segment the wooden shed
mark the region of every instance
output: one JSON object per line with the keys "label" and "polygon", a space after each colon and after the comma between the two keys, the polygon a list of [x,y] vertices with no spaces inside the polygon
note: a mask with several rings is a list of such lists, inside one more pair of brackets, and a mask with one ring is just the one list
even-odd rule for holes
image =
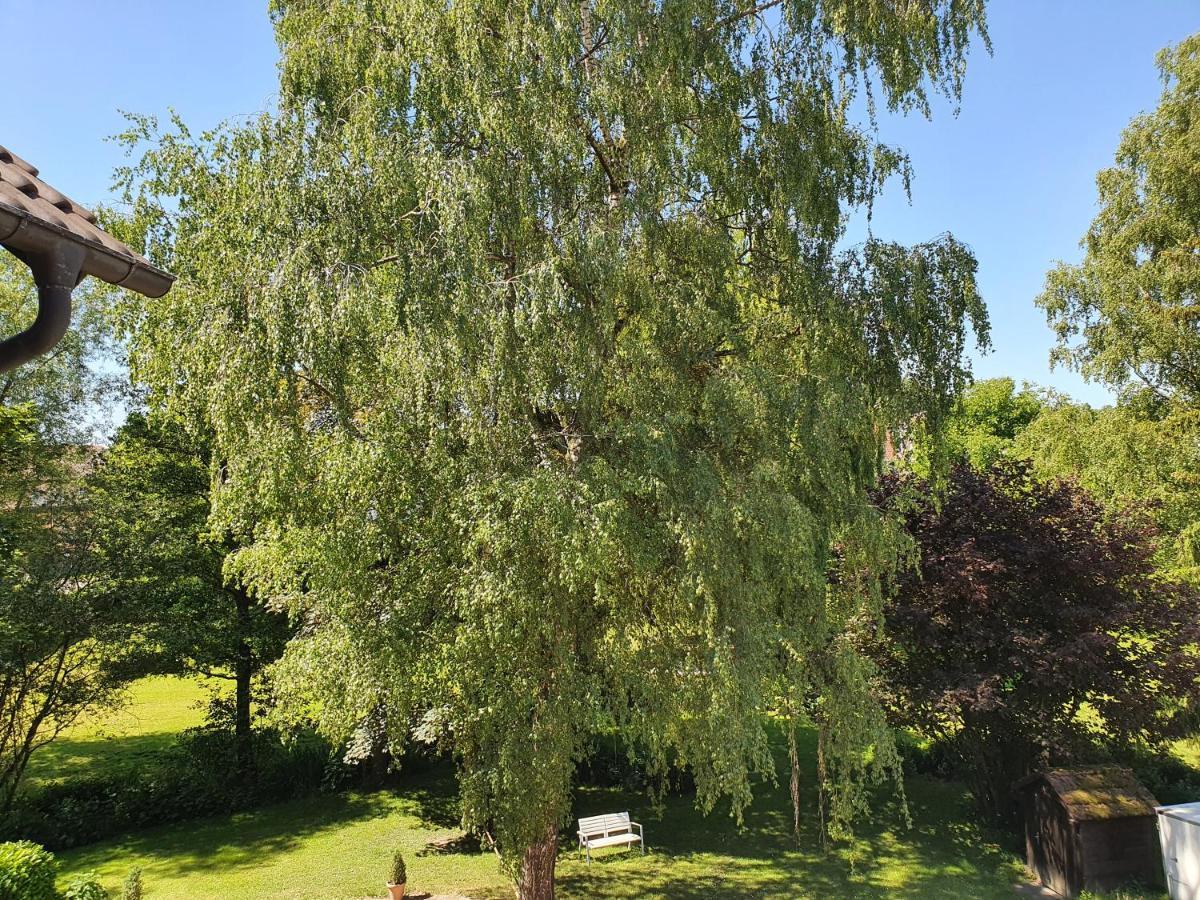
{"label": "wooden shed", "polygon": [[1161,865],[1156,828],[1155,799],[1130,770],[1116,766],[1048,770],[1028,777],[1016,785],[1024,822],[1028,865],[1045,886],[1067,897],[1075,897],[1083,890],[1104,892],[1135,881],[1147,884],[1161,883]]}

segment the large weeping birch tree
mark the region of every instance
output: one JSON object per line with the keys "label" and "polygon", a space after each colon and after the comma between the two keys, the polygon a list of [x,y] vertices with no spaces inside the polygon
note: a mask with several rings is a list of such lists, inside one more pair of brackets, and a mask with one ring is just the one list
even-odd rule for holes
{"label": "large weeping birch tree", "polygon": [[830,824],[836,830],[865,808],[863,785],[894,770],[896,755],[872,694],[873,672],[857,650],[898,553],[894,530],[868,502],[888,429],[916,422],[935,437],[967,376],[965,349],[987,333],[971,252],[948,235],[911,248],[875,241],[845,249],[846,222],[892,179],[907,185],[907,158],[877,140],[867,109],[926,113],[935,93],[958,99],[968,46],[984,31],[983,0],[576,0],[515,4],[503,0],[274,0],[271,10],[282,55],[278,112],[203,136],[138,120],[127,137],[150,148],[126,174],[139,222],[181,280],[168,298],[128,310],[134,371],[159,405],[214,436],[214,516],[244,542],[230,573],[304,622],[274,675],[283,696],[336,737],[384,716],[393,742],[415,734],[445,743],[458,760],[465,823],[493,835],[523,898],[552,898],[557,834],[571,814],[573,772],[596,729],[619,727],[658,767],[687,766],[704,809],[726,800],[736,815],[770,766],[767,713],[804,714],[819,727]]}

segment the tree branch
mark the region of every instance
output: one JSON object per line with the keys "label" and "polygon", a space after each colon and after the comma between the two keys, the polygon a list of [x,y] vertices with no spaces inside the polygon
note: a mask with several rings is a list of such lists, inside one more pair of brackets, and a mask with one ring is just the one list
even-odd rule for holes
{"label": "tree branch", "polygon": [[743,19],[760,14],[782,4],[783,0],[768,0],[740,13],[736,13],[729,16],[716,22],[709,30],[714,31],[728,26],[734,24]]}
{"label": "tree branch", "polygon": [[622,188],[616,177],[614,172],[590,128],[586,128],[585,132],[588,143],[604,171],[610,186],[610,197],[617,199],[623,194]]}

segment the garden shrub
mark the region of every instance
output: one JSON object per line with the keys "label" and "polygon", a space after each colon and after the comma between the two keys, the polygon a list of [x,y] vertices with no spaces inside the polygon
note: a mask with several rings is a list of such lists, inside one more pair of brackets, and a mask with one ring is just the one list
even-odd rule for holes
{"label": "garden shrub", "polygon": [[647,783],[647,762],[644,754],[631,747],[625,738],[616,733],[594,734],[589,751],[578,766],[577,777],[579,783],[596,787],[619,787],[633,791],[643,790]]}
{"label": "garden shrub", "polygon": [[68,884],[64,894],[64,900],[107,900],[108,894],[101,884],[98,875],[92,871],[74,876]]}
{"label": "garden shrub", "polygon": [[37,844],[27,841],[0,844],[0,900],[57,900],[58,896],[55,883],[58,866],[53,854]]}
{"label": "garden shrub", "polygon": [[87,844],[119,833],[206,816],[244,810],[291,799],[319,788],[332,751],[329,744],[308,732],[286,742],[274,730],[255,731],[252,737],[250,766],[245,777],[235,775],[236,737],[230,732],[202,727],[184,732],[174,746],[162,752],[153,763],[140,767],[136,778],[120,771],[51,784],[24,798],[3,824],[3,835],[34,840],[55,850]]}
{"label": "garden shrub", "polygon": [[664,771],[655,771],[649,754],[643,746],[631,742],[618,730],[607,730],[592,734],[584,756],[577,765],[576,776],[578,784],[606,788],[616,787],[632,792],[651,790],[672,794],[689,795],[695,792],[694,777],[690,769],[679,764],[674,753],[668,753]]}
{"label": "garden shrub", "polygon": [[1168,753],[1147,753],[1138,755],[1131,763],[1131,767],[1139,779],[1160,803],[1167,805],[1194,801],[1200,797],[1200,772],[1180,759]]}
{"label": "garden shrub", "polygon": [[401,851],[396,851],[393,856],[388,883],[396,885],[405,884],[407,880],[406,874],[407,872],[405,859]]}
{"label": "garden shrub", "polygon": [[131,869],[126,878],[123,885],[122,896],[122,900],[143,900],[143,893],[142,872],[141,868],[136,866]]}

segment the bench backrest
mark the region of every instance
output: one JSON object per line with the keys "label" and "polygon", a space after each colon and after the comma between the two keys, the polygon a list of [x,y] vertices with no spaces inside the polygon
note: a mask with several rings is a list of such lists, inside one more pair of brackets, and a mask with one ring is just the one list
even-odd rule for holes
{"label": "bench backrest", "polygon": [[624,833],[631,830],[629,812],[622,812],[590,817],[583,817],[578,820],[579,832],[585,837],[602,836],[617,833]]}

